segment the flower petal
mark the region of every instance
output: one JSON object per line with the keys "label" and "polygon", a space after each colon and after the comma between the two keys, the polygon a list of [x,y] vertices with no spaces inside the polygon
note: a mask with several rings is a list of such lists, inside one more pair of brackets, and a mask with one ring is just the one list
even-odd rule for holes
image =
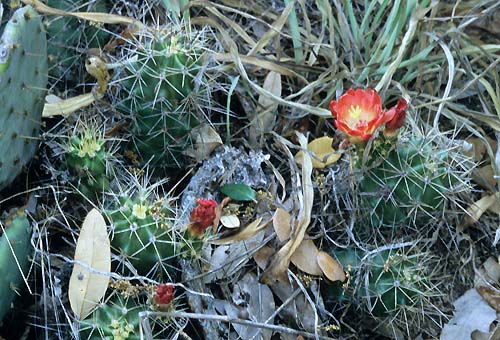
{"label": "flower petal", "polygon": [[393,118],[386,123],[386,128],[384,132],[386,134],[393,135],[397,130],[403,126],[406,116],[406,111],[408,107],[408,104],[406,100],[402,98],[400,98],[395,106],[391,108],[388,112],[390,111],[394,111]]}

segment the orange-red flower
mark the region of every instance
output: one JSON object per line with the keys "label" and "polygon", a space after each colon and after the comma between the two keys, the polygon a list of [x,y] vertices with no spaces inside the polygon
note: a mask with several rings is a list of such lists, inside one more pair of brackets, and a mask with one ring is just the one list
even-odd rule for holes
{"label": "orange-red flower", "polygon": [[390,137],[396,135],[398,129],[402,127],[404,123],[406,116],[406,111],[408,107],[408,104],[406,100],[402,98],[400,98],[397,103],[396,106],[392,107],[389,111],[394,110],[395,112],[394,117],[389,121],[385,124],[384,135]]}
{"label": "orange-red flower", "polygon": [[211,199],[207,199],[197,198],[196,201],[198,205],[193,209],[190,215],[190,221],[189,230],[193,236],[198,237],[202,235],[205,231],[213,222],[216,216],[215,209],[218,203]]}
{"label": "orange-red flower", "polygon": [[334,123],[336,128],[346,133],[349,139],[353,143],[357,143],[368,140],[373,134],[378,127],[384,124],[391,123],[391,128],[398,128],[402,126],[407,105],[405,99],[400,99],[397,105],[389,110],[383,110],[381,99],[377,92],[373,89],[350,89],[340,97],[338,101],[331,100],[330,105],[330,109],[333,115],[336,119]]}

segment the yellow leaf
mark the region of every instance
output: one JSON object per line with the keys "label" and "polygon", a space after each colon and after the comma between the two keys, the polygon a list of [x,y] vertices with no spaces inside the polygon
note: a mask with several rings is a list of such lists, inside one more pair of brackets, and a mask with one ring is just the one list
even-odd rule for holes
{"label": "yellow leaf", "polygon": [[291,217],[288,212],[281,208],[277,208],[273,217],[273,226],[277,236],[280,242],[283,242],[289,238],[291,230],[290,225]]}
{"label": "yellow leaf", "polygon": [[331,281],[345,281],[346,277],[344,272],[342,268],[339,263],[326,252],[320,251],[317,255],[317,263],[321,269],[324,275]]}
{"label": "yellow leaf", "polygon": [[75,263],[70,279],[68,294],[71,308],[79,320],[82,320],[86,318],[104,295],[107,289],[110,279],[109,275],[98,273],[99,272],[109,273],[111,269],[111,257],[110,244],[105,221],[99,211],[92,209],[86,217],[83,223],[77,243],[75,253],[74,260],[81,263]]}
{"label": "yellow leaf", "polygon": [[[336,153],[332,146],[333,138],[325,136],[316,139],[312,141],[307,145],[307,149],[313,154],[311,155],[313,168],[322,169],[331,164],[336,163],[341,156],[341,153]],[[296,154],[295,159],[298,164],[302,165],[302,159],[303,151],[301,150]]]}

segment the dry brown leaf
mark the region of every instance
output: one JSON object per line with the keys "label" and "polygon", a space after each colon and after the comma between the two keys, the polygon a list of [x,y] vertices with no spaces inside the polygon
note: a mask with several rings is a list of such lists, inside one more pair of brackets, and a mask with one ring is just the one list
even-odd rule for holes
{"label": "dry brown leaf", "polygon": [[243,241],[253,236],[266,227],[271,221],[271,220],[261,223],[263,218],[259,217],[254,221],[244,228],[235,234],[225,238],[212,240],[208,241],[209,243],[217,245],[222,245],[231,244],[239,241]]}
{"label": "dry brown leaf", "polygon": [[277,208],[273,217],[273,226],[277,236],[280,242],[283,242],[289,238],[291,230],[290,224],[291,220],[291,216],[288,212],[281,208]]}
{"label": "dry brown leaf", "polygon": [[[302,242],[308,226],[309,226],[314,198],[314,194],[311,176],[312,174],[312,162],[310,156],[304,152],[302,162],[303,163],[301,175],[302,181],[302,193],[297,193],[299,201],[302,205],[299,212],[297,225],[293,232],[290,239],[278,252],[274,257],[269,267],[264,272],[262,276],[262,282],[270,284],[278,279],[284,282],[288,281],[286,273],[288,269],[290,258]],[[296,133],[301,146],[305,150],[307,147],[307,139],[302,133]]]}
{"label": "dry brown leaf", "polygon": [[78,319],[82,320],[86,318],[104,295],[107,289],[110,279],[109,275],[101,274],[93,272],[86,268],[89,267],[96,271],[109,273],[111,269],[111,257],[110,244],[107,232],[106,222],[98,210],[92,209],[86,217],[82,225],[76,247],[74,260],[83,263],[87,266],[75,263],[70,279],[68,295],[71,308]]}
{"label": "dry brown leaf", "polygon": [[[321,275],[322,271],[316,260],[319,251],[318,249],[312,240],[308,239],[304,239],[297,248],[291,257],[290,260],[294,265],[302,271],[308,274],[313,275]],[[309,235],[305,234],[305,238]]]}
{"label": "dry brown leaf", "polygon": [[493,167],[491,163],[476,169],[472,172],[472,176],[473,180],[483,188],[487,190],[493,190],[497,184],[497,180],[494,178],[495,172]]}
{"label": "dry brown leaf", "polygon": [[189,156],[194,158],[200,162],[204,160],[218,147],[223,144],[221,138],[217,132],[208,124],[202,124],[196,128],[191,131],[191,137],[195,142],[190,150],[186,152]]}
{"label": "dry brown leaf", "polygon": [[214,235],[217,231],[219,226],[220,219],[222,215],[222,211],[224,207],[232,201],[233,200],[229,197],[225,197],[220,204],[219,203],[215,209],[215,217],[213,223],[213,227],[212,231]]}
{"label": "dry brown leaf", "polygon": [[225,215],[220,217],[220,223],[225,227],[231,229],[237,228],[240,226],[240,222],[239,218],[235,215]]}
{"label": "dry brown leaf", "polygon": [[345,281],[346,277],[344,272],[340,264],[326,252],[320,251],[317,256],[317,262],[323,273],[330,281]]}
{"label": "dry brown leaf", "polygon": [[500,193],[493,194],[483,197],[479,200],[473,203],[468,207],[467,212],[468,216],[466,218],[465,222],[465,226],[469,226],[479,221],[479,219],[486,210],[487,210],[500,199]]}
{"label": "dry brown leaf", "polygon": [[479,286],[481,287],[476,288],[478,292],[487,303],[498,312],[500,312],[500,291],[494,289],[489,287],[483,286]]}
{"label": "dry brown leaf", "polygon": [[269,262],[270,258],[274,253],[274,249],[269,246],[264,246],[256,252],[253,256],[253,258],[256,263],[259,267],[259,268],[264,269],[266,268]]}
{"label": "dry brown leaf", "polygon": [[[341,153],[336,153],[332,146],[333,138],[325,136],[316,139],[312,141],[308,144],[307,148],[312,154],[312,162],[313,168],[322,169],[331,164],[336,163],[341,156]],[[295,157],[296,162],[301,165],[301,163],[303,152],[304,151],[300,150]]]}

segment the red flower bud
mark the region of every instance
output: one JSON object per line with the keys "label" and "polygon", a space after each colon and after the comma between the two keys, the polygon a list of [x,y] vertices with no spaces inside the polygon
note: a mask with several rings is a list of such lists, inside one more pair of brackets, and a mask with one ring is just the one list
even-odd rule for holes
{"label": "red flower bud", "polygon": [[202,235],[205,231],[213,222],[216,216],[215,209],[218,203],[211,199],[207,199],[197,198],[196,201],[198,205],[192,210],[190,217],[190,222],[189,229],[192,235],[198,237]]}
{"label": "red flower bud", "polygon": [[394,111],[395,113],[394,117],[389,121],[385,125],[384,135],[390,137],[396,135],[397,130],[403,126],[406,116],[406,111],[408,107],[408,104],[406,100],[402,98],[400,98],[397,103],[395,107],[392,108],[388,111]]}
{"label": "red flower bud", "polygon": [[169,305],[173,301],[174,297],[174,285],[170,283],[166,284],[162,283],[157,287],[157,289],[154,295],[154,302],[161,307],[165,307]]}

